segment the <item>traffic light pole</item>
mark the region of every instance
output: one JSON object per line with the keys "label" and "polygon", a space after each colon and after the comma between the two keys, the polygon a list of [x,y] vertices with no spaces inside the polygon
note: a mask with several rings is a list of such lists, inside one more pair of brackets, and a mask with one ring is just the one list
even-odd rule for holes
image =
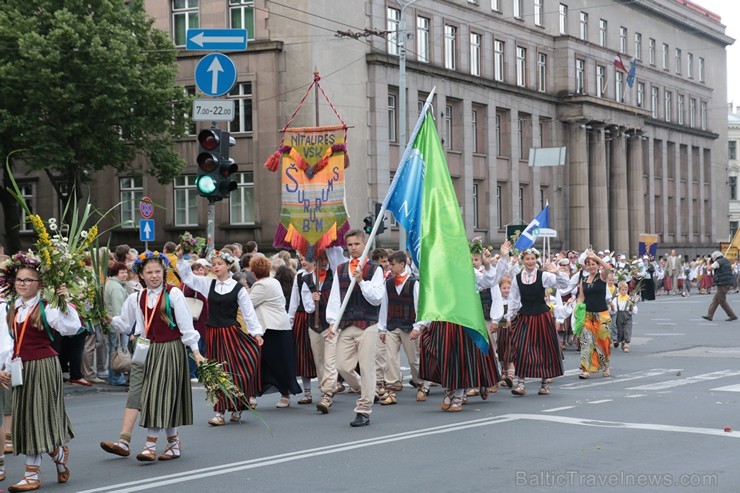
{"label": "traffic light pole", "polygon": [[214,240],[215,236],[215,200],[209,197],[208,200],[207,227],[207,235],[206,254],[210,253],[211,251],[215,250]]}

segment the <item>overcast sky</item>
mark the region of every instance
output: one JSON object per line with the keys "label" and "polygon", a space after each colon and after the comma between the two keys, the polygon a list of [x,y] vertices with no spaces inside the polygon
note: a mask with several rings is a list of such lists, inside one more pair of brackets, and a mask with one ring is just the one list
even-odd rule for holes
{"label": "overcast sky", "polygon": [[726,34],[735,39],[735,43],[727,48],[728,95],[728,102],[734,102],[734,107],[740,106],[740,3],[736,0],[693,0],[694,2],[719,15],[720,15],[722,24],[726,26]]}

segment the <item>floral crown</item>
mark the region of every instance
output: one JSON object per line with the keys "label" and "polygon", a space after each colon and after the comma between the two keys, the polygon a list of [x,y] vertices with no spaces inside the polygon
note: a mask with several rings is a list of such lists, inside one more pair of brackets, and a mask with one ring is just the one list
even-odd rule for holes
{"label": "floral crown", "polygon": [[[482,237],[475,237],[469,242],[470,253],[475,254],[482,255],[485,248],[482,241]],[[489,247],[489,251],[493,248]]]}
{"label": "floral crown", "polygon": [[141,253],[137,259],[133,262],[132,268],[133,272],[137,274],[141,271],[146,263],[151,260],[156,260],[160,261],[165,269],[170,268],[170,261],[166,255],[157,251],[146,251]]}
{"label": "floral crown", "polygon": [[523,257],[528,254],[534,254],[538,259],[541,256],[540,251],[535,248],[533,246],[522,251],[520,255]]}
{"label": "floral crown", "polygon": [[234,265],[237,261],[237,259],[226,251],[215,250],[210,252],[207,256],[207,261],[212,262],[214,258],[219,258],[225,261],[229,266]]}
{"label": "floral crown", "polygon": [[28,268],[38,270],[41,264],[41,260],[30,250],[23,252],[19,252],[14,255],[0,264],[0,296],[7,299],[10,296],[17,294],[15,290],[15,278],[18,271],[24,268]]}

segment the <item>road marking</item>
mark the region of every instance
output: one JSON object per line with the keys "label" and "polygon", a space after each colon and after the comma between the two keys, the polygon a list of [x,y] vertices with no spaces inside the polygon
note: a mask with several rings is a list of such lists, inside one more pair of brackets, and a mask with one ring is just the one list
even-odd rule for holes
{"label": "road marking", "polygon": [[667,318],[653,318],[650,320],[655,321],[668,321],[671,319]]}
{"label": "road marking", "polygon": [[612,399],[602,399],[604,400],[590,401],[586,403],[589,404],[599,404],[604,403],[611,402],[614,400]]}
{"label": "road marking", "polygon": [[714,372],[680,379],[661,382],[635,387],[631,387],[626,390],[662,390],[676,387],[695,383],[740,375],[740,371],[730,370],[724,370],[722,371]]}
{"label": "road marking", "polygon": [[566,370],[563,376],[571,376],[579,374],[581,371],[580,367],[575,369]]}
{"label": "road marking", "polygon": [[173,484],[183,483],[240,471],[253,469],[344,452],[351,450],[422,437],[454,432],[467,429],[521,420],[527,420],[605,428],[614,428],[696,434],[728,438],[740,438],[740,433],[727,433],[721,429],[690,427],[645,423],[618,422],[535,414],[509,414],[496,417],[486,418],[367,439],[286,453],[272,456],[199,469],[156,477],[122,483],[82,491],[78,493],[101,493],[105,492],[128,493],[157,488]]}
{"label": "road marking", "polygon": [[565,406],[561,407],[543,410],[540,412],[547,413],[556,412],[575,408],[575,406]]}
{"label": "road marking", "polygon": [[631,340],[630,344],[634,346],[635,345],[643,345],[653,340],[653,338],[649,337],[632,337]]}
{"label": "road marking", "polygon": [[634,395],[628,395],[624,397],[626,398],[636,398],[645,396],[648,394],[632,394]]}
{"label": "road marking", "polygon": [[686,334],[682,333],[647,333],[644,335],[649,336],[657,337],[660,336],[683,336]]}
{"label": "road marking", "polygon": [[709,390],[716,391],[737,392],[740,392],[740,384],[734,384],[736,385],[732,385],[721,387],[711,389]]}
{"label": "road marking", "polygon": [[663,375],[667,373],[675,373],[683,370],[680,369],[652,369],[652,370],[637,372],[614,377],[607,378],[596,381],[587,382],[581,381],[576,382],[559,386],[558,389],[577,389],[600,386],[618,383],[646,378]]}
{"label": "road marking", "polygon": [[654,325],[665,326],[673,326],[677,325],[677,323],[669,322],[659,322]]}

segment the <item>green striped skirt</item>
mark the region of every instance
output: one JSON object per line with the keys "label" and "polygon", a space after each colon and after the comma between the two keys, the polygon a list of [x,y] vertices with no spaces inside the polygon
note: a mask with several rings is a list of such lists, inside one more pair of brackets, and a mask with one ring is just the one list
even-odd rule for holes
{"label": "green striped skirt", "polygon": [[168,428],[193,424],[192,397],[186,348],[179,339],[164,343],[151,343],[145,364],[141,400],[141,409],[140,426],[147,428]]}
{"label": "green striped skirt", "polygon": [[13,388],[13,420],[12,424],[13,450],[15,455],[33,455],[53,452],[56,448],[69,442],[75,435],[65,409],[63,380],[59,358],[55,356],[37,360],[23,362],[23,385]]}

